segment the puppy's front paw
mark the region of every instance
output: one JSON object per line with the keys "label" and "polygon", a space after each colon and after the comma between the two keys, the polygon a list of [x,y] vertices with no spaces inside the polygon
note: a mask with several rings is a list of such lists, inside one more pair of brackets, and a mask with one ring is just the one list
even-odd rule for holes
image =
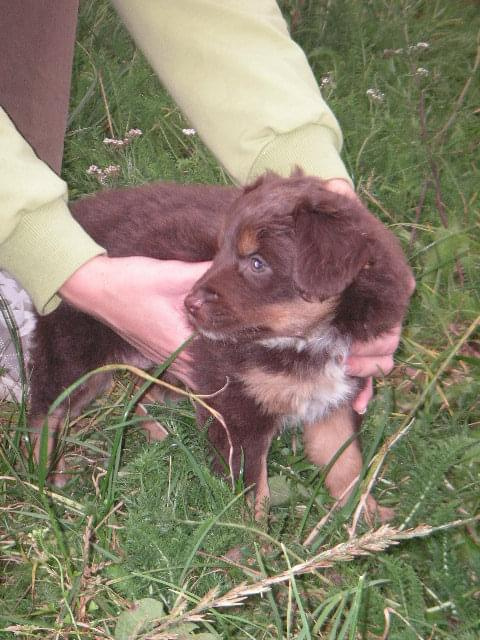
{"label": "puppy's front paw", "polygon": [[365,520],[370,527],[376,522],[386,523],[392,520],[395,516],[395,512],[393,509],[379,505],[375,499],[371,496],[368,497],[364,513]]}
{"label": "puppy's front paw", "polygon": [[54,468],[49,474],[47,478],[48,484],[58,489],[64,488],[72,478],[71,474],[67,472],[67,468],[64,455],[61,455],[58,459],[56,463]]}

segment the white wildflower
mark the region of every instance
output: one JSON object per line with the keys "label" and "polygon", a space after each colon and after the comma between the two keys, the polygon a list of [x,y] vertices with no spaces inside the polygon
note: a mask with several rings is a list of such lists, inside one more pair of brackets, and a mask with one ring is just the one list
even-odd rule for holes
{"label": "white wildflower", "polygon": [[103,143],[108,146],[111,146],[117,148],[121,148],[129,144],[132,139],[140,137],[143,133],[141,129],[135,128],[131,128],[125,135],[124,139],[108,138],[108,137],[103,140]]}
{"label": "white wildflower", "polygon": [[419,42],[417,43],[409,46],[407,50],[409,54],[412,54],[420,52],[420,51],[428,49],[430,47],[429,43],[425,42]]}
{"label": "white wildflower", "polygon": [[103,141],[104,144],[108,146],[118,147],[122,147],[128,144],[128,140],[117,139],[113,138],[105,138]]}
{"label": "white wildflower", "polygon": [[415,72],[415,76],[420,77],[426,77],[428,76],[430,72],[427,69],[422,67],[418,67]]}
{"label": "white wildflower", "polygon": [[404,49],[402,48],[398,48],[396,49],[384,49],[383,53],[383,57],[385,58],[389,58],[395,55],[400,55],[404,53]]}
{"label": "white wildflower", "polygon": [[131,128],[126,134],[125,139],[129,139],[128,140],[139,137],[143,135],[143,131],[141,129],[137,128]]}
{"label": "white wildflower", "polygon": [[111,174],[115,175],[119,173],[120,171],[120,166],[118,165],[109,165],[104,169],[104,173],[107,175],[111,175]]}
{"label": "white wildflower", "polygon": [[366,95],[373,101],[378,102],[383,102],[385,97],[385,94],[379,90],[374,88],[371,88],[366,91]]}
{"label": "white wildflower", "polygon": [[91,165],[85,172],[90,175],[95,175],[101,184],[105,184],[107,179],[111,176],[119,174],[121,169],[119,165],[110,165],[103,169],[100,168],[96,165]]}
{"label": "white wildflower", "polygon": [[320,81],[320,87],[322,88],[329,85],[334,85],[334,81],[333,74],[332,72],[329,72],[323,76],[322,77]]}
{"label": "white wildflower", "polygon": [[193,136],[196,134],[196,130],[192,128],[183,128],[182,131],[183,134],[187,136]]}

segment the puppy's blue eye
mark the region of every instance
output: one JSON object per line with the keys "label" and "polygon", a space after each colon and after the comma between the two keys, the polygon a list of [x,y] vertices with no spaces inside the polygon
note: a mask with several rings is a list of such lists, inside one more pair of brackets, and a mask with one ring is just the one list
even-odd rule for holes
{"label": "puppy's blue eye", "polygon": [[250,259],[250,263],[251,267],[254,272],[259,272],[263,271],[266,265],[262,259],[260,257],[256,256],[252,256]]}

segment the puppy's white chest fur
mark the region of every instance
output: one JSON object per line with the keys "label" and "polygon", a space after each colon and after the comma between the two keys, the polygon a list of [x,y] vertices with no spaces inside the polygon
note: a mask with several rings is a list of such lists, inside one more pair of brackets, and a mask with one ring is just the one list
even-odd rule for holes
{"label": "puppy's white chest fur", "polygon": [[[273,372],[262,367],[254,367],[240,375],[246,391],[262,408],[268,414],[281,415],[288,421],[301,421],[305,423],[312,423],[322,418],[352,397],[356,386],[352,378],[346,375],[344,361],[347,350],[346,342],[337,339],[329,344],[329,356],[317,370],[311,370],[308,376],[296,374],[289,371]],[[323,340],[308,343],[304,341],[303,347],[300,341],[294,348],[299,352],[304,349],[324,349],[325,344]],[[292,348],[291,338],[284,345],[276,339],[268,345],[272,349]],[[262,345],[267,346],[266,341]]]}

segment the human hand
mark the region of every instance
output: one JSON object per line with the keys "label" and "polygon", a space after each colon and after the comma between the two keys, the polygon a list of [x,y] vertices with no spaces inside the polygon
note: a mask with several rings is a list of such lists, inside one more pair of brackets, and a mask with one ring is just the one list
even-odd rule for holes
{"label": "human hand", "polygon": [[362,414],[366,412],[368,404],[373,394],[372,376],[384,375],[388,375],[394,367],[393,355],[398,346],[401,332],[401,326],[397,325],[392,329],[376,338],[367,342],[354,342],[346,361],[346,370],[349,375],[363,378],[367,378],[364,386],[352,403],[352,407],[357,413]]}
{"label": "human hand", "polygon": [[[60,295],[73,306],[95,317],[110,327],[144,355],[156,362],[161,362],[180,346],[192,333],[192,329],[188,326],[183,308],[183,300],[194,284],[210,266],[209,262],[189,263],[178,261],[163,261],[142,257],[113,258],[98,256],[84,264],[66,281],[59,291]],[[172,365],[172,371],[187,383],[190,377],[190,366],[188,356],[182,352]]]}

